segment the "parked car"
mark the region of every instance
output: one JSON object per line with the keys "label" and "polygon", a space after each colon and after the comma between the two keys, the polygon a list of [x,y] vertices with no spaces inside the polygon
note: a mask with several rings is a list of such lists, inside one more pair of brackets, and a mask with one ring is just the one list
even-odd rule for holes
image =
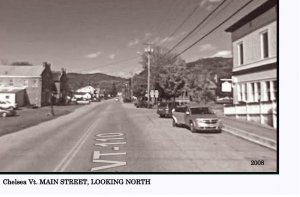
{"label": "parked car", "polygon": [[91,102],[91,100],[89,99],[84,99],[80,98],[76,100],[76,104],[90,104]]}
{"label": "parked car", "polygon": [[216,100],[216,103],[221,104],[232,104],[233,102],[233,98],[231,97],[225,97],[219,98],[219,96]]}
{"label": "parked car", "polygon": [[174,108],[175,104],[171,103],[161,102],[163,103],[159,103],[157,109],[157,114],[161,117],[172,117],[172,109]]}
{"label": "parked car", "polygon": [[10,101],[6,100],[0,100],[0,108],[5,109],[16,109],[17,108],[17,104],[15,103],[11,103]]}
{"label": "parked car", "polygon": [[3,117],[13,116],[16,115],[16,111],[13,109],[6,109],[0,108],[0,116]]}
{"label": "parked car", "polygon": [[183,125],[189,127],[192,132],[201,131],[209,131],[221,132],[222,130],[222,124],[221,119],[217,117],[210,107],[206,106],[196,105],[192,106],[176,106],[172,112],[173,124],[173,126]]}
{"label": "parked car", "polygon": [[[148,108],[148,102],[144,100],[137,100],[139,101],[135,102],[135,106],[138,108]],[[149,103],[149,108],[152,108],[153,107],[152,103]]]}

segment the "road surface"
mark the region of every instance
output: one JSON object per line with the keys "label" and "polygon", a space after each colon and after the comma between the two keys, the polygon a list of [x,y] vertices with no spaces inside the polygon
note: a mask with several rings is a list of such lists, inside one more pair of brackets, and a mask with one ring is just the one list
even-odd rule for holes
{"label": "road surface", "polygon": [[[276,172],[276,152],[248,141],[239,138],[225,132],[212,134],[192,133],[187,128],[173,128],[171,119],[159,118],[154,109],[137,109],[131,104],[123,103],[112,100],[108,100],[98,103],[94,103],[80,108],[72,113],[27,129],[0,137],[0,171],[5,172]],[[256,165],[251,165],[252,161],[256,161]]]}

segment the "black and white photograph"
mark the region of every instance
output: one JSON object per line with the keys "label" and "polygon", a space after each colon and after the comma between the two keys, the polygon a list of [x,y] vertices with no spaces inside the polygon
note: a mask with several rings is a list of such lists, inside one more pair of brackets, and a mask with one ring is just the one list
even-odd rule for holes
{"label": "black and white photograph", "polygon": [[0,196],[26,196],[47,195],[62,196],[137,195],[141,194],[186,196],[195,195],[291,195],[299,194],[299,68],[300,3],[296,0],[285,1],[273,0],[0,0]]}
{"label": "black and white photograph", "polygon": [[274,0],[130,0],[25,0],[0,0],[0,7],[0,116],[0,172],[49,172],[53,173],[72,172],[101,173],[101,172],[128,173],[279,173],[278,166],[278,65],[277,61],[278,51],[278,2]]}

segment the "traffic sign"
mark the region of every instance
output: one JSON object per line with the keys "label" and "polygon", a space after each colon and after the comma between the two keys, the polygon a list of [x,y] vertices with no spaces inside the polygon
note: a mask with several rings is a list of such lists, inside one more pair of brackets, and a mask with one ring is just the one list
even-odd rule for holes
{"label": "traffic sign", "polygon": [[155,93],[155,98],[158,98],[159,94],[158,90],[155,90],[154,95]]}
{"label": "traffic sign", "polygon": [[153,97],[154,97],[154,90],[151,90],[150,92],[150,96]]}

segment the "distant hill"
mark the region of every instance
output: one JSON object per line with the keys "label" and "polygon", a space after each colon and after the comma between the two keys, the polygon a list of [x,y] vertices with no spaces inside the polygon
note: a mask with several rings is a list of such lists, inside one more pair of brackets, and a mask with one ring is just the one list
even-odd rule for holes
{"label": "distant hill", "polygon": [[215,75],[215,74],[220,78],[231,78],[233,62],[231,58],[213,57],[215,58],[208,58],[200,59],[196,61],[187,63],[186,66],[187,70],[193,72],[196,70],[200,70],[201,73],[209,73],[210,79],[213,79]]}
{"label": "distant hill", "polygon": [[90,85],[96,88],[104,89],[109,90],[112,88],[112,84],[115,83],[116,86],[118,91],[120,91],[122,85],[127,79],[119,77],[109,75],[101,73],[86,74],[74,73],[68,73],[67,76],[68,76],[69,84],[71,90],[76,90],[80,88],[85,86]]}

